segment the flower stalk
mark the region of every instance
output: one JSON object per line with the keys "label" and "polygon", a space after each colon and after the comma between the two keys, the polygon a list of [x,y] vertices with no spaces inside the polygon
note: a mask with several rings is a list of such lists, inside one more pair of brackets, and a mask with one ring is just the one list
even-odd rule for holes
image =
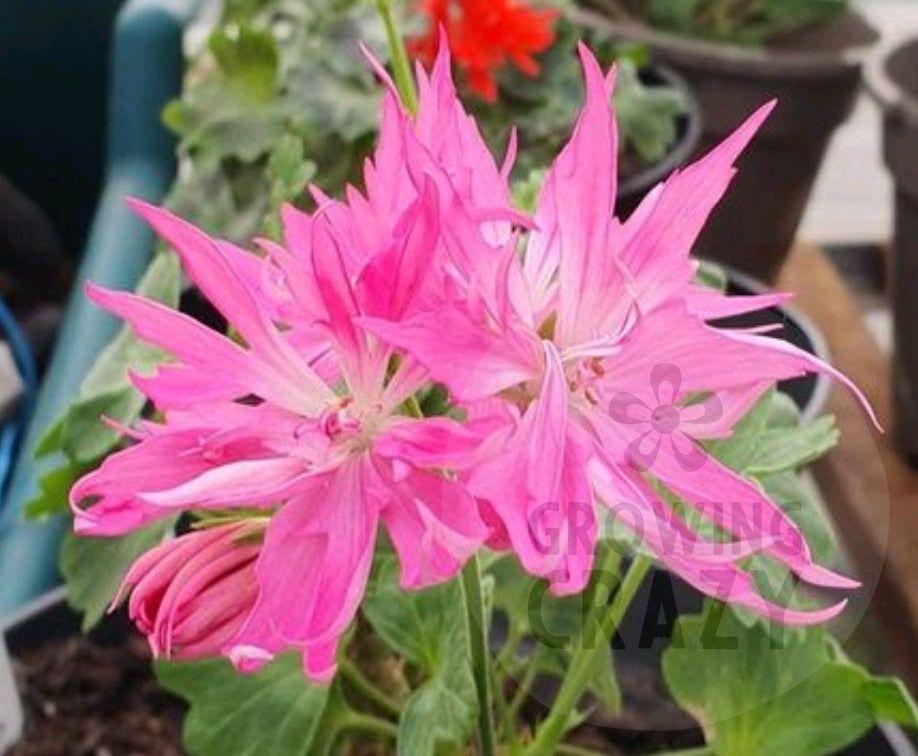
{"label": "flower stalk", "polygon": [[563,736],[571,715],[587,687],[593,668],[593,662],[599,643],[609,642],[652,565],[650,558],[639,555],[635,556],[622,578],[620,586],[610,604],[608,601],[612,586],[602,579],[606,564],[613,561],[617,565],[619,555],[613,551],[600,569],[593,606],[588,616],[582,645],[576,652],[550,712],[536,732],[536,737],[526,752],[527,756],[550,756],[556,752],[557,745]]}
{"label": "flower stalk", "polygon": [[339,663],[339,670],[342,677],[350,683],[359,694],[397,720],[401,714],[401,707],[384,692],[378,688],[366,678],[350,659],[344,658]]}
{"label": "flower stalk", "polygon": [[492,700],[490,658],[487,645],[488,629],[485,613],[479,561],[477,555],[473,555],[468,561],[461,574],[466,607],[472,670],[479,704],[478,733],[481,756],[492,756],[495,752],[495,737],[492,710]]}
{"label": "flower stalk", "polygon": [[416,114],[418,107],[418,99],[410,64],[403,39],[397,28],[392,7],[391,0],[376,0],[376,5],[385,29],[395,84],[405,108],[410,114]]}

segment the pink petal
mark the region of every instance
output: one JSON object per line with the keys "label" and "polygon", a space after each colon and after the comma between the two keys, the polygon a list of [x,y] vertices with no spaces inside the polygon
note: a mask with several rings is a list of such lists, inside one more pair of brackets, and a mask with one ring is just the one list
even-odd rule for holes
{"label": "pink petal", "polygon": [[694,268],[688,257],[710,213],[724,195],[735,172],[734,163],[775,106],[774,100],[760,108],[729,137],[699,161],[673,174],[665,183],[649,194],[622,228],[617,247],[623,263],[633,274],[637,282],[636,295],[642,312],[648,312],[687,286],[693,280]]}
{"label": "pink petal", "polygon": [[466,561],[482,545],[489,532],[479,517],[477,504],[462,485],[439,476],[415,470],[398,482],[389,477],[388,482],[392,495],[382,511],[382,518],[398,555],[401,566],[400,586],[406,589],[417,589],[448,580],[457,575]]}
{"label": "pink petal", "polygon": [[364,314],[359,304],[342,255],[340,239],[335,237],[327,223],[318,221],[313,227],[312,254],[313,271],[326,312],[326,323],[332,337],[334,348],[351,392],[358,396],[377,396],[381,389],[388,360],[388,350],[370,348],[365,333],[356,326],[355,319]]}
{"label": "pink petal", "polygon": [[560,595],[576,592],[586,586],[592,564],[597,528],[591,490],[586,479],[588,446],[575,427],[568,423],[568,391],[559,357],[553,345],[544,344],[546,367],[539,398],[530,405],[504,450],[490,457],[470,472],[469,487],[474,495],[486,501],[504,527],[513,548],[527,572],[551,579],[553,591]]}
{"label": "pink petal", "polygon": [[447,467],[454,470],[466,468],[475,461],[482,439],[458,422],[446,417],[432,417],[417,420],[407,419],[390,424],[374,443],[373,452],[381,457],[402,459],[417,467]]}
{"label": "pink petal", "polygon": [[[306,390],[306,383],[284,376],[250,352],[186,315],[156,302],[131,293],[113,291],[88,283],[86,287],[87,296],[96,304],[128,322],[139,338],[169,352],[190,366],[201,368],[205,374],[220,373],[221,392],[232,379],[238,382],[238,396],[254,393],[292,410],[318,413],[324,406],[315,394]],[[324,393],[330,391],[323,386]]]}
{"label": "pink petal", "polygon": [[364,317],[360,322],[367,330],[393,345],[406,350],[426,366],[433,380],[445,384],[457,401],[473,401],[486,398],[517,383],[531,379],[537,373],[538,353],[535,338],[523,333],[502,333],[457,304],[414,316],[398,323]]}
{"label": "pink petal", "polygon": [[424,282],[431,259],[431,251],[437,246],[439,233],[438,201],[434,184],[427,180],[421,196],[406,212],[399,224],[405,228],[398,229],[392,244],[367,262],[359,275],[358,290],[363,304],[363,312],[369,315],[396,320],[401,317]]}
{"label": "pink petal", "polygon": [[706,320],[714,320],[766,309],[780,305],[793,298],[793,294],[782,292],[768,294],[729,296],[705,286],[692,286],[687,289],[685,296],[687,308],[690,312]]}
{"label": "pink petal", "polygon": [[203,508],[268,505],[291,494],[308,474],[308,464],[303,460],[292,457],[280,457],[275,459],[261,459],[243,460],[215,467],[188,481],[172,488],[147,490],[137,494],[142,501],[154,506],[178,510],[195,507]]}
{"label": "pink petal", "polygon": [[289,381],[298,381],[318,402],[329,401],[332,393],[283,340],[252,294],[251,288],[245,284],[225,255],[225,250],[197,228],[166,211],[136,200],[129,200],[131,207],[153,227],[155,231],[178,252],[189,275],[204,295],[238,330],[249,346]]}
{"label": "pink petal", "polygon": [[224,651],[243,672],[255,669],[286,648],[305,649],[304,671],[318,682],[326,682],[334,671],[334,646],[355,615],[364,590],[372,559],[378,513],[375,499],[367,495],[367,476],[373,475],[361,460],[355,460],[319,482],[309,493],[290,501],[271,520],[256,568],[260,592],[254,609],[237,635]]}
{"label": "pink petal", "polygon": [[[105,536],[122,535],[172,512],[144,502],[138,498],[137,492],[148,486],[177,485],[207,470],[211,465],[200,451],[200,438],[198,430],[186,430],[179,432],[162,434],[150,437],[138,444],[107,457],[100,467],[84,476],[71,488],[69,499],[74,518],[74,531],[81,535]],[[79,506],[88,499],[97,499],[89,509]]]}
{"label": "pink petal", "polygon": [[751,575],[743,571],[734,563],[756,551],[770,549],[770,540],[741,541],[732,543],[715,543],[703,541],[692,533],[681,518],[665,505],[641,477],[623,470],[616,471],[614,464],[606,462],[601,464],[591,463],[591,478],[599,496],[632,531],[639,535],[665,566],[701,592],[725,602],[737,604],[765,617],[784,624],[805,626],[824,623],[842,611],[847,601],[842,601],[823,609],[810,611],[793,610],[768,601],[759,594]]}
{"label": "pink petal", "polygon": [[546,178],[538,203],[535,220],[539,230],[532,234],[527,251],[527,270],[536,301],[544,297],[554,259],[557,263],[559,285],[556,341],[562,348],[593,338],[603,330],[605,316],[621,293],[622,282],[617,261],[611,251],[609,236],[616,193],[617,153],[617,130],[610,103],[610,91],[599,65],[582,43],[579,50],[586,83],[586,101],[569,142],[560,153]]}

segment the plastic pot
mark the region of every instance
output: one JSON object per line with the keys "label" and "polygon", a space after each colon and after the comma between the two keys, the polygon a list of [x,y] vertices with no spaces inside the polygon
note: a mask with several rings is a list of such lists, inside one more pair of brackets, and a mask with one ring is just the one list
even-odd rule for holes
{"label": "plastic pot", "polygon": [[723,262],[766,281],[773,281],[791,246],[808,201],[813,184],[832,133],[847,118],[855,100],[866,51],[878,36],[860,15],[850,12],[837,22],[789,35],[778,44],[760,48],[712,43],[657,31],[639,22],[613,22],[594,11],[580,10],[574,12],[578,20],[617,37],[648,44],[656,59],[674,68],[687,80],[700,104],[704,130],[701,147],[704,152],[718,143],[759,106],[776,97],[780,104],[739,161],[739,172],[727,196],[711,218],[695,249],[699,256]]}
{"label": "plastic pot", "polygon": [[702,136],[702,120],[699,105],[691,89],[683,78],[672,69],[662,65],[652,65],[641,71],[641,79],[646,85],[670,86],[680,91],[686,106],[686,111],[679,119],[677,126],[677,140],[662,160],[623,180],[618,188],[616,203],[616,214],[620,217],[627,217],[651,189],[688,161],[698,150]]}
{"label": "plastic pot", "polygon": [[[716,325],[727,327],[742,328],[780,324],[782,328],[772,333],[775,337],[785,340],[828,363],[831,359],[825,337],[815,324],[804,314],[791,305],[784,304],[779,306],[716,321]],[[779,388],[790,396],[799,407],[803,422],[812,421],[823,412],[831,389],[831,380],[826,376],[809,374],[800,378],[779,382]],[[770,293],[773,289],[749,275],[727,268],[727,293],[737,295]]]}
{"label": "plastic pot", "polygon": [[918,337],[914,325],[918,320],[918,37],[899,46],[885,56],[878,57],[867,73],[868,87],[884,108],[884,158],[895,184],[895,220],[890,288],[894,318],[893,400],[893,438],[898,447],[910,457],[918,459]]}
{"label": "plastic pot", "polygon": [[117,331],[117,321],[90,304],[83,294],[83,284],[88,278],[114,288],[132,288],[142,273],[153,250],[153,235],[129,210],[123,200],[128,194],[157,202],[170,186],[175,170],[174,141],[159,121],[161,109],[180,89],[183,71],[182,34],[200,0],[130,0],[119,13],[114,36],[110,98],[106,179],[75,286],[71,294],[54,352],[14,469],[0,517],[0,614],[8,614],[57,582],[57,548],[67,520],[61,517],[39,523],[23,522],[20,509],[37,493],[39,476],[60,460],[33,461],[31,451],[43,431],[67,406],[96,357]]}
{"label": "plastic pot", "polygon": [[[672,623],[680,612],[698,612],[702,602],[695,591],[665,571],[653,569],[636,595],[620,629],[621,646],[616,650],[617,667],[626,667],[630,664],[647,664],[648,650],[643,648],[636,654],[641,658],[636,663],[628,649],[636,649],[641,642],[642,633],[646,634],[645,625],[652,626],[656,638],[651,648],[657,659],[669,642],[668,635],[672,630]],[[79,634],[81,620],[67,606],[62,588],[44,594],[11,617],[2,628],[12,658],[28,650],[33,650],[51,642]],[[871,730],[859,741],[841,752],[846,756],[915,756],[915,751],[906,735],[898,727],[884,724]],[[134,632],[120,613],[106,618],[91,634],[102,644],[119,644],[127,632]],[[661,591],[669,597],[664,602],[671,609],[663,616],[668,623],[668,631],[657,624],[660,615],[654,613],[662,604],[658,599]]]}
{"label": "plastic pot", "polygon": [[26,337],[13,315],[0,299],[0,340],[8,343],[19,375],[22,382],[22,392],[11,415],[0,423],[0,512],[3,507],[5,490],[9,473],[18,450],[23,430],[31,414],[36,392],[37,380],[35,363],[31,348]]}

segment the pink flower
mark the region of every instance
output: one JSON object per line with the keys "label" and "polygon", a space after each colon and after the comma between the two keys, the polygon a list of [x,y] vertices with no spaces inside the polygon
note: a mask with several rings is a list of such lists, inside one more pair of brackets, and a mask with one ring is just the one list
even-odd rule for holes
{"label": "pink flower", "polygon": [[[78,533],[115,536],[176,511],[257,506],[270,518],[253,572],[259,592],[237,633],[221,646],[240,667],[253,668],[287,647],[304,649],[307,674],[322,681],[334,673],[338,639],[355,614],[368,575],[379,521],[384,523],[402,564],[402,585],[412,589],[453,577],[486,535],[473,501],[463,487],[438,471],[467,463],[479,439],[447,418],[413,419],[399,414],[401,405],[426,379],[417,362],[405,358],[390,376],[394,351],[355,328],[354,317],[369,313],[399,315],[423,268],[424,254],[437,235],[436,202],[432,190],[407,210],[398,239],[398,254],[368,261],[358,282],[346,273],[346,242],[336,239],[325,217],[310,219],[309,247],[271,250],[288,272],[297,271],[303,284],[311,280],[311,289],[299,289],[291,276],[286,307],[299,306],[300,318],[289,332],[277,328],[252,285],[265,278],[242,279],[236,259],[247,252],[232,252],[167,212],[135,202],[134,207],[179,253],[191,278],[231,323],[246,345],[242,346],[179,313],[135,295],[88,286],[91,299],[129,322],[139,336],[171,353],[178,360],[135,382],[165,411],[164,423],[146,423],[137,435],[138,444],[108,458],[99,469],[81,479],[71,492]],[[325,380],[315,366],[325,362],[332,366]],[[311,316],[316,339],[303,339]],[[97,501],[87,510],[77,505],[90,497]],[[375,283],[384,276],[390,284],[381,288]]]}
{"label": "pink flower", "polygon": [[[118,536],[166,515],[187,510],[259,508],[268,520],[251,575],[258,591],[234,634],[210,642],[243,669],[254,669],[285,648],[302,649],[306,674],[325,681],[334,673],[338,640],[356,613],[367,577],[380,521],[400,558],[402,587],[418,588],[451,578],[488,535],[474,500],[452,472],[470,465],[480,438],[449,418],[412,419],[400,407],[428,378],[420,364],[358,328],[356,320],[369,316],[396,319],[417,308],[416,301],[440,302],[463,276],[446,262],[471,252],[461,239],[478,238],[477,252],[488,248],[478,229],[495,242],[509,242],[511,213],[506,178],[513,153],[499,172],[474,123],[459,104],[444,51],[429,78],[419,67],[420,111],[415,119],[406,115],[389,81],[378,148],[366,167],[366,197],[351,187],[343,204],[313,190],[320,207],[313,216],[288,206],[282,211],[285,245],[259,240],[263,257],[211,238],[171,214],[136,201],[131,204],[178,253],[191,280],[228,320],[239,339],[230,339],[177,312],[133,294],[87,286],[91,300],[130,323],[137,335],[175,358],[151,375],[131,375],[135,385],[163,411],[163,422],[146,422],[131,434],[138,443],[112,456],[75,485],[70,495],[78,534]],[[404,161],[406,141],[448,178],[444,197],[429,176]],[[456,213],[448,225],[440,220],[453,207],[476,207],[474,218]]]}
{"label": "pink flower", "polygon": [[[681,373],[677,366],[669,364],[660,364],[651,369],[650,380],[654,402],[648,404],[641,398],[627,391],[618,392],[612,396],[609,406],[609,414],[617,423],[635,426],[637,431],[627,450],[627,457],[636,468],[643,472],[652,468],[660,451],[661,444],[668,444],[669,452],[686,472],[695,471],[705,463],[707,455],[702,447],[692,442],[690,426],[712,424],[722,417],[722,408],[716,395],[711,395],[704,401],[681,406],[677,403],[680,395]],[[704,431],[701,427],[694,435]]]}
{"label": "pink flower", "polygon": [[[558,595],[581,591],[589,579],[598,532],[597,503],[628,519],[665,565],[703,592],[788,623],[820,622],[840,611],[845,602],[817,611],[795,611],[770,603],[760,595],[739,561],[755,551],[779,560],[803,580],[822,587],[849,588],[857,584],[814,563],[798,526],[755,485],[706,455],[696,466],[699,439],[728,436],[733,425],[774,381],[816,371],[847,380],[811,356],[787,344],[757,334],[714,328],[705,319],[761,308],[785,297],[724,297],[694,284],[695,266],[688,255],[708,215],[729,186],[735,160],[773,106],[764,106],[714,151],[658,186],[624,224],[615,219],[617,133],[609,102],[615,72],[605,77],[588,49],[581,47],[588,96],[571,138],[546,177],[522,261],[513,244],[473,259],[455,296],[401,319],[365,318],[360,322],[375,334],[415,356],[473,416],[488,415],[499,424],[486,443],[484,460],[464,475],[470,490],[482,502],[485,519],[493,526],[491,545],[512,547],[529,573],[549,578]],[[617,413],[613,398],[623,392],[650,409],[659,405],[653,372],[669,364],[680,376],[669,406],[682,407],[691,396],[715,396],[721,410],[709,423],[673,427],[670,442],[658,444],[646,475],[634,453],[634,428]],[[657,496],[654,486],[665,486],[735,540],[716,544],[696,532]],[[439,188],[447,182],[431,171]],[[408,144],[408,165],[415,160]]]}
{"label": "pink flower", "polygon": [[253,540],[263,535],[263,522],[243,522],[196,531],[168,541],[146,553],[136,561],[126,576],[113,605],[120,603],[121,597],[130,592],[128,607],[129,616],[147,637],[154,655],[190,659],[218,655],[222,645],[234,637],[253,606],[257,593],[254,569],[260,547]]}

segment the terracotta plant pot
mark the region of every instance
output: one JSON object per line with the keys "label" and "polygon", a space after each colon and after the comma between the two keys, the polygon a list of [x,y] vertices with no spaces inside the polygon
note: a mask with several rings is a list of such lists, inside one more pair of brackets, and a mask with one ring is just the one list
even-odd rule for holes
{"label": "terracotta plant pot", "polygon": [[865,52],[878,36],[859,14],[850,12],[837,22],[784,37],[780,43],[761,48],[713,43],[661,32],[637,22],[614,22],[594,11],[576,10],[577,20],[614,36],[648,44],[657,60],[675,68],[688,82],[700,104],[704,128],[701,149],[706,151],[720,141],[758,106],[776,97],[780,105],[739,161],[740,172],[724,202],[719,206],[696,247],[697,255],[726,263],[766,281],[773,281],[793,241],[832,132],[848,117],[857,92]]}
{"label": "terracotta plant pot", "polygon": [[868,72],[868,84],[871,91],[880,102],[884,111],[884,157],[895,183],[895,221],[890,289],[894,314],[894,342],[895,356],[893,368],[894,421],[893,434],[897,446],[912,458],[918,459],[918,339],[914,326],[918,319],[918,37],[894,49],[888,55],[878,57]]}

